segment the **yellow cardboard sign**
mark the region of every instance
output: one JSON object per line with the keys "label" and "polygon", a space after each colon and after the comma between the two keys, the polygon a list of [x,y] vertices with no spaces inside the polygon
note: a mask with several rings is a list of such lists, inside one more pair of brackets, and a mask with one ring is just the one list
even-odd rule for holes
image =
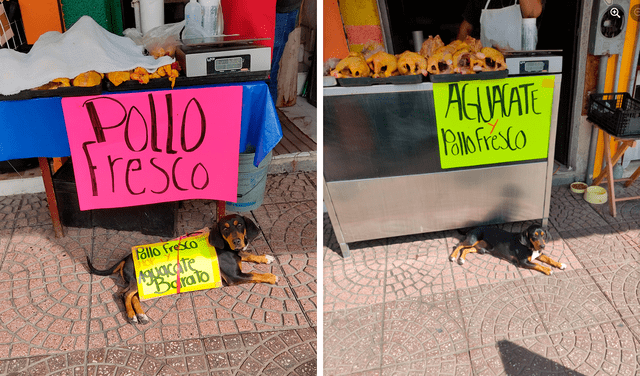
{"label": "yellow cardboard sign", "polygon": [[476,166],[547,158],[548,154],[554,85],[554,76],[526,76],[492,80],[465,81],[446,83],[433,83],[433,89],[441,169]]}
{"label": "yellow cardboard sign", "polygon": [[215,248],[208,243],[209,232],[205,231],[195,235],[157,243],[132,247],[133,257],[137,279],[140,299],[146,299],[184,292],[222,287],[222,282]]}

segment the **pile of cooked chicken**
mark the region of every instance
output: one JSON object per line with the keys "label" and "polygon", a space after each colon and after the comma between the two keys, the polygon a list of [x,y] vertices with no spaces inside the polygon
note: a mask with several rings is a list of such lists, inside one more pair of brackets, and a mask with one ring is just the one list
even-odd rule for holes
{"label": "pile of cooked chicken", "polygon": [[[132,80],[137,81],[142,84],[147,84],[150,79],[165,77],[169,79],[173,88],[180,69],[179,63],[175,62],[173,64],[162,66],[152,73],[150,73],[144,68],[138,67],[130,71],[126,71],[110,72],[106,74],[106,78],[116,86],[121,84],[126,81]],[[55,89],[61,87],[91,87],[100,85],[105,74],[94,71],[88,71],[81,74],[72,79],[66,78],[58,78],[53,80],[46,84],[33,89],[35,90],[46,90]]]}
{"label": "pile of cooked chicken", "polygon": [[339,61],[330,74],[336,78],[357,77],[372,77],[377,78],[404,75],[450,74],[454,73],[465,74],[474,74],[480,72],[497,71],[506,69],[505,57],[499,51],[490,47],[483,47],[480,41],[470,37],[463,41],[456,40],[445,46],[439,35],[434,37],[430,36],[424,42],[419,53],[407,51],[395,56],[382,51],[381,45],[376,49],[365,47],[364,53],[353,52],[347,57]]}
{"label": "pile of cooked chicken", "polygon": [[468,36],[465,41],[456,40],[447,45],[443,43],[439,36],[434,37],[431,36],[423,43],[420,54],[428,59],[428,72],[432,74],[449,74],[453,73],[468,74],[472,74],[480,72],[498,71],[507,69],[504,57],[500,51],[490,47],[483,47],[480,41]]}

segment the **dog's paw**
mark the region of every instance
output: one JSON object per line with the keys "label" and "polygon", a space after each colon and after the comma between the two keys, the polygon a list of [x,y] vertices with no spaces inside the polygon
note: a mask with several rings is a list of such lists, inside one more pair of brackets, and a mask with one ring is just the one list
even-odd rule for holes
{"label": "dog's paw", "polygon": [[566,264],[562,263],[560,265],[560,269],[563,270],[567,269],[566,268]]}
{"label": "dog's paw", "polygon": [[138,322],[141,324],[147,324],[151,321],[150,320],[146,314],[138,314],[137,317]]}
{"label": "dog's paw", "polygon": [[270,255],[265,255],[267,265],[268,264],[270,264],[274,262],[275,261],[275,257]]}
{"label": "dog's paw", "polygon": [[451,256],[450,255],[449,259],[451,262],[455,261],[455,258]]}
{"label": "dog's paw", "polygon": [[138,324],[138,318],[135,316],[131,317],[129,317],[129,319],[130,323],[134,324]]}
{"label": "dog's paw", "polygon": [[461,258],[459,260],[458,258],[458,263],[459,265],[463,265],[465,262],[465,260]]}

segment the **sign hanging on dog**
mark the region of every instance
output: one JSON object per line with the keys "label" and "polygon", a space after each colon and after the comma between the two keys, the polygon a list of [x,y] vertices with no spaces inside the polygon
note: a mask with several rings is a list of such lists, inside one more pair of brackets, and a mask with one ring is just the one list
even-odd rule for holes
{"label": "sign hanging on dog", "polygon": [[212,199],[236,202],[242,99],[242,86],[213,87],[63,98],[62,104],[72,158],[80,210],[123,207],[189,199]]}
{"label": "sign hanging on dog", "polygon": [[132,247],[133,257],[140,299],[147,299],[184,292],[222,287],[222,283],[216,251],[208,242],[209,232],[207,230],[199,234],[169,241]]}
{"label": "sign hanging on dog", "polygon": [[548,153],[554,85],[554,76],[528,76],[493,80],[484,80],[443,83],[434,83],[433,88],[441,168],[445,169],[540,159],[547,158]]}

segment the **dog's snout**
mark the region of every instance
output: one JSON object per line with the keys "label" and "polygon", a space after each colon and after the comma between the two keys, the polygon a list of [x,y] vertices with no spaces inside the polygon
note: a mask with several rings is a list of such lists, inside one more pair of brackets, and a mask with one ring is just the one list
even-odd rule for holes
{"label": "dog's snout", "polygon": [[237,239],[233,239],[233,244],[236,248],[241,247],[242,247],[242,240],[239,238],[235,238]]}

